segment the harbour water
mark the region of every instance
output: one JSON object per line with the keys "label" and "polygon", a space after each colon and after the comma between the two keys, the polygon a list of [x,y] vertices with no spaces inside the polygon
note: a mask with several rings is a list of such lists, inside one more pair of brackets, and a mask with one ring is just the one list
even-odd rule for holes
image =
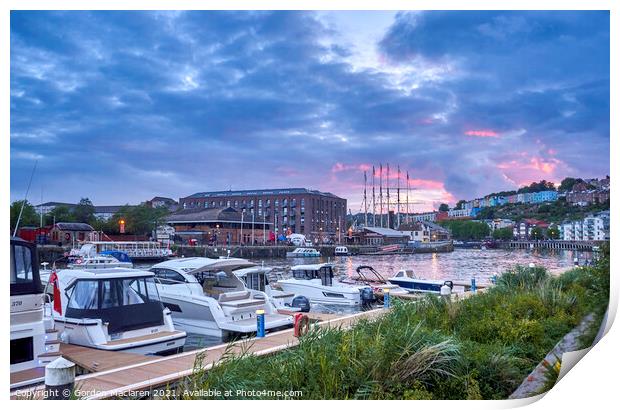
{"label": "harbour water", "polygon": [[[363,255],[329,258],[306,258],[302,259],[280,258],[253,260],[253,262],[274,268],[274,272],[283,278],[288,276],[289,267],[293,265],[329,262],[334,263],[337,275],[352,275],[359,265],[371,265],[386,278],[403,268],[413,269],[418,277],[430,279],[442,279],[469,280],[474,277],[481,282],[488,282],[491,276],[499,274],[517,265],[527,266],[531,263],[544,267],[554,274],[559,274],[573,267],[575,258],[592,260],[592,253],[576,251],[533,249],[535,250],[478,249],[456,249],[452,252],[405,255],[389,255],[375,256]],[[189,334],[184,350],[190,350],[220,344],[220,338]],[[322,306],[314,305],[312,310],[327,313],[352,313],[351,309],[337,306]],[[147,268],[151,265],[139,264],[139,268]]]}

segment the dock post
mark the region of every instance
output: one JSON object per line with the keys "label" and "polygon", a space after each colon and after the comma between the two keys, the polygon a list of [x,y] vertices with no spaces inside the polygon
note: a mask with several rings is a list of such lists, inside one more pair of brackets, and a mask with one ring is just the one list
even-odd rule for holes
{"label": "dock post", "polygon": [[475,293],[476,293],[477,290],[475,277],[472,277],[471,280],[471,291]]}
{"label": "dock post", "polygon": [[45,366],[45,398],[51,400],[66,400],[70,399],[74,387],[75,379],[76,367],[74,363],[61,357],[60,357]]}
{"label": "dock post", "polygon": [[256,311],[257,317],[257,338],[261,338],[265,337],[265,311],[261,309],[260,309]]}
{"label": "dock post", "polygon": [[390,290],[391,289],[387,288],[383,290],[384,292],[384,308],[390,308]]}

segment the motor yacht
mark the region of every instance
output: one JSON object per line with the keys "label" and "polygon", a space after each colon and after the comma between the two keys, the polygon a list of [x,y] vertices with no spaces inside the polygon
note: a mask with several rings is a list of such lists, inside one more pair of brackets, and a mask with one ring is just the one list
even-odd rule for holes
{"label": "motor yacht", "polygon": [[317,258],[321,256],[319,251],[313,248],[296,248],[294,251],[286,253],[286,257],[293,258]]}
{"label": "motor yacht", "polygon": [[402,269],[397,272],[395,276],[387,279],[389,283],[396,285],[405,290],[411,293],[423,292],[428,293],[435,293],[439,294],[442,286],[447,285],[452,289],[454,285],[452,281],[436,280],[432,280],[417,278],[412,270]]}
{"label": "motor yacht", "polygon": [[40,382],[44,379],[44,366],[60,356],[57,334],[45,320],[44,315],[44,293],[39,274],[36,245],[18,238],[11,238],[10,243],[10,384],[11,389],[17,388]]}
{"label": "motor yacht", "polygon": [[389,283],[384,276],[371,266],[367,265],[361,265],[356,268],[355,273],[349,277],[345,277],[341,279],[342,283],[357,285],[366,285],[371,287],[376,298],[382,300],[385,291],[388,290],[392,295],[409,293],[395,284]]}
{"label": "motor yacht", "polygon": [[344,283],[334,278],[333,265],[325,263],[323,264],[301,265],[291,267],[292,277],[278,280],[277,283],[284,292],[305,296],[312,303],[345,305],[350,306],[356,306],[371,303],[374,299],[373,293],[371,287],[366,285],[356,285]]}
{"label": "motor yacht", "polygon": [[273,269],[268,267],[258,266],[245,268],[236,270],[235,275],[242,280],[247,288],[260,291],[265,293],[272,306],[278,310],[285,310],[289,312],[308,312],[310,308],[309,302],[306,298],[298,296],[292,293],[284,292],[276,283],[272,284],[269,279],[269,275]]}
{"label": "motor yacht", "polygon": [[133,263],[129,262],[122,262],[112,256],[102,255],[98,255],[91,257],[89,256],[76,258],[73,262],[68,264],[67,267],[70,269],[98,269],[121,268],[133,268]]}
{"label": "motor yacht", "polygon": [[186,332],[175,329],[170,310],[162,304],[152,272],[142,270],[118,268],[106,269],[68,269],[52,272],[46,278],[46,293],[51,296],[45,313],[52,320],[62,342],[110,351],[119,351],[143,354],[166,354],[182,351],[186,337]]}
{"label": "motor yacht", "polygon": [[267,331],[291,326],[293,322],[292,316],[277,313],[277,308],[273,305],[265,291],[247,288],[243,281],[233,273],[240,269],[255,267],[257,265],[244,259],[233,258],[215,259],[197,257],[171,260],[154,265],[150,270],[155,274],[158,289],[165,305],[171,310],[175,325],[188,332],[211,336],[221,337],[225,341],[236,335],[248,334],[256,332],[257,326],[256,310],[263,310],[265,315],[265,327]]}

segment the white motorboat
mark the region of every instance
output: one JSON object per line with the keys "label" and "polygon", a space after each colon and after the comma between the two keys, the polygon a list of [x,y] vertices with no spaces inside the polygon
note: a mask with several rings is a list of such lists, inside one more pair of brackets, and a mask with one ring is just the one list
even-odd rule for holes
{"label": "white motorboat", "polygon": [[47,314],[52,320],[62,342],[110,351],[119,351],[143,354],[165,354],[181,351],[185,343],[186,333],[174,328],[170,310],[164,307],[160,299],[152,272],[140,270],[119,268],[85,270],[67,269],[51,273],[47,278],[46,292],[51,298],[51,302],[46,304]]}
{"label": "white motorboat", "polygon": [[310,308],[309,301],[305,298],[301,298],[292,293],[285,292],[276,284],[271,284],[268,277],[273,268],[258,266],[239,269],[234,272],[236,276],[242,280],[247,288],[264,292],[267,296],[273,307],[279,310],[281,309],[290,312],[300,311],[303,312],[308,312]]}
{"label": "white motorboat", "polygon": [[412,270],[400,269],[395,276],[387,279],[389,283],[396,285],[405,290],[411,293],[416,293],[420,292],[427,293],[434,293],[439,294],[443,285],[447,285],[452,289],[454,285],[452,281],[438,280],[432,280],[417,278]]}
{"label": "white motorboat", "polygon": [[102,255],[92,256],[78,257],[73,262],[66,265],[70,269],[98,269],[121,268],[133,268],[133,263],[129,262],[122,262],[115,258],[111,256]]}
{"label": "white motorboat", "polygon": [[269,298],[264,291],[246,288],[245,283],[234,274],[237,270],[256,266],[255,264],[244,259],[231,258],[223,259],[195,258],[181,258],[156,264],[150,270],[155,273],[158,287],[163,303],[171,310],[175,325],[189,332],[205,335],[220,337],[225,340],[236,334],[249,334],[257,331],[257,310],[264,310],[265,330],[271,330],[291,326],[293,322],[292,316],[277,313],[277,309],[269,302]]}
{"label": "white motorboat", "polygon": [[335,256],[347,256],[349,255],[349,251],[347,247],[345,246],[337,246],[335,249],[335,253],[334,251]]}
{"label": "white motorboat", "polygon": [[11,238],[10,247],[10,388],[14,389],[43,381],[45,372],[44,366],[60,356],[57,334],[44,319],[44,293],[40,279],[37,258],[36,245],[17,238]]}
{"label": "white motorboat", "polygon": [[345,305],[350,306],[357,306],[371,303],[374,299],[372,288],[366,285],[353,285],[344,283],[334,278],[333,265],[325,263],[326,264],[300,265],[291,267],[292,277],[285,279],[278,280],[277,283],[283,291],[297,295],[305,296],[312,303]]}
{"label": "white motorboat", "polygon": [[310,257],[313,258],[317,258],[321,256],[319,251],[313,248],[296,248],[294,251],[285,253],[287,254],[285,255],[290,258],[306,258]]}

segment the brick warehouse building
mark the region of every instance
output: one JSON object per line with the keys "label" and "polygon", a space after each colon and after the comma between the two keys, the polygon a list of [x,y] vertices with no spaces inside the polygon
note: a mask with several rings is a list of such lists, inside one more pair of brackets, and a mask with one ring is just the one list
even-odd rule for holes
{"label": "brick warehouse building", "polygon": [[231,207],[245,213],[245,218],[250,221],[253,213],[256,219],[263,219],[271,225],[277,234],[296,233],[303,234],[312,239],[321,239],[328,238],[336,240],[344,238],[346,227],[346,214],[347,204],[346,199],[340,198],[332,194],[304,188],[290,188],[286,189],[273,189],[203,192],[194,194],[179,200],[180,209],[202,208],[210,209],[214,208]]}

